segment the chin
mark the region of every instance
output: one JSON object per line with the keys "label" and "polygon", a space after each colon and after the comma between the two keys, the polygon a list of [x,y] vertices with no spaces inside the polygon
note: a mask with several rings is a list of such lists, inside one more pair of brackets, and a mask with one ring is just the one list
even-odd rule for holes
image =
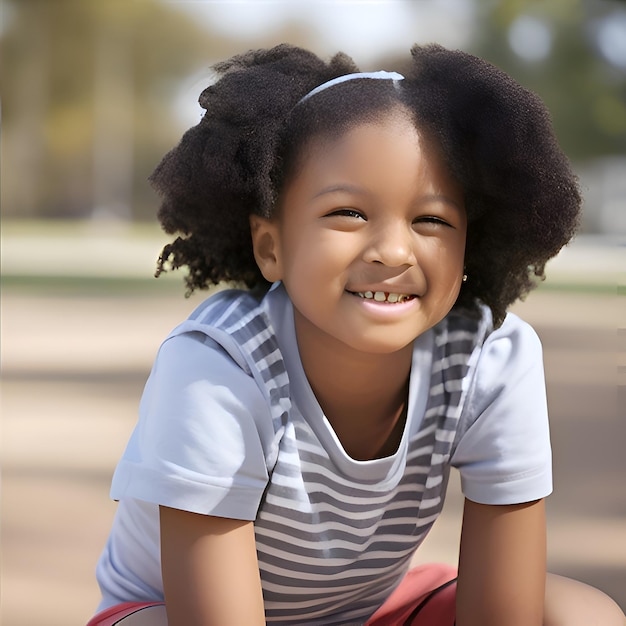
{"label": "chin", "polygon": [[408,340],[399,340],[396,342],[390,341],[388,337],[383,338],[364,338],[360,341],[356,341],[350,346],[354,349],[365,354],[390,355],[401,351],[412,345],[415,339],[415,338]]}

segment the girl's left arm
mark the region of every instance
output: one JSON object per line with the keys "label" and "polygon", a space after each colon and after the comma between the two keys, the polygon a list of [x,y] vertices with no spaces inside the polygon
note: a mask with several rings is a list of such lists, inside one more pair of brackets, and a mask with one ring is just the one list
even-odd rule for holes
{"label": "girl's left arm", "polygon": [[460,552],[457,594],[457,626],[539,626],[543,623],[546,571],[546,533],[545,508],[543,500],[518,505],[489,505],[479,504],[466,499],[464,510]]}

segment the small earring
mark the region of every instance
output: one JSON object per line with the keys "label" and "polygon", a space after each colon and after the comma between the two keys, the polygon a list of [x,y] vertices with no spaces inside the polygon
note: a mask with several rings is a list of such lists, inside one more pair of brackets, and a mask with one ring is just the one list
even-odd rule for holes
{"label": "small earring", "polygon": [[465,283],[466,283],[468,279],[468,275],[464,273],[462,276],[462,282]]}

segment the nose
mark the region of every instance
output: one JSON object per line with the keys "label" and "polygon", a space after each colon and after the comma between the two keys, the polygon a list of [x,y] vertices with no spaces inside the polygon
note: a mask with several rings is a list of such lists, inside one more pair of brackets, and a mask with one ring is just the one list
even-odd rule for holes
{"label": "nose", "polygon": [[415,243],[415,234],[410,225],[402,221],[395,221],[384,224],[372,225],[370,239],[363,256],[365,261],[371,263],[380,263],[390,267],[412,266],[417,264],[417,260],[414,247]]}

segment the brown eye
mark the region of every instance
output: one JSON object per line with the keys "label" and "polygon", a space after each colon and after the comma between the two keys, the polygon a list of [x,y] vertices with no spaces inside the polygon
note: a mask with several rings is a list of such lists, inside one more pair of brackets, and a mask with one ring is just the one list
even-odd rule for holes
{"label": "brown eye", "polygon": [[329,216],[340,216],[353,218],[357,219],[361,219],[367,222],[367,218],[359,211],[355,209],[347,208],[342,208],[344,209],[339,209],[330,213]]}
{"label": "brown eye", "polygon": [[418,218],[414,221],[414,224],[427,224],[435,226],[440,225],[440,226],[453,227],[450,223],[446,221],[441,218],[434,216],[426,216]]}

